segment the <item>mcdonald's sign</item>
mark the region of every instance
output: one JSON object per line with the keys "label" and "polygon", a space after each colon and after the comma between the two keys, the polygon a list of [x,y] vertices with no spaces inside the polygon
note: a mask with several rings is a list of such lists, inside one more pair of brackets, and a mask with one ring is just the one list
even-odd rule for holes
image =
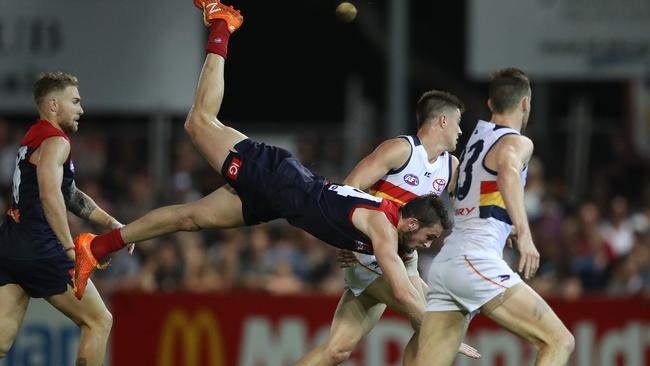
{"label": "mcdonald's sign", "polygon": [[221,330],[217,321],[211,312],[205,308],[199,309],[192,315],[187,310],[180,308],[172,308],[163,323],[158,344],[158,353],[157,366],[174,366],[179,357],[182,366],[225,366],[225,356]]}

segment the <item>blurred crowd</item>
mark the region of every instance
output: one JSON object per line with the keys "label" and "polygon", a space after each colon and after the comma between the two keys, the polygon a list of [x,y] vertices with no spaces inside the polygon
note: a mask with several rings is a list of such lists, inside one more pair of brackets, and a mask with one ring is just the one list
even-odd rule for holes
{"label": "blurred crowd", "polygon": [[[113,256],[111,267],[95,274],[93,280],[105,297],[118,290],[208,292],[243,291],[262,291],[277,295],[309,293],[339,294],[344,286],[342,272],[338,267],[336,249],[281,221],[247,228],[175,234],[139,243],[133,256],[122,250]],[[590,177],[590,191],[581,202],[567,203],[562,177],[546,177],[544,163],[537,157],[530,162],[526,193],[526,204],[534,239],[542,257],[540,271],[530,284],[543,295],[574,299],[587,294],[603,294],[650,297],[650,182],[641,185],[644,189],[638,192],[620,192],[610,184],[607,174],[621,174],[619,169],[603,169],[599,178]],[[160,206],[195,201],[224,183],[204,161],[182,132],[182,121],[174,124],[174,137],[169,156],[169,179],[162,184],[155,182],[148,158],[147,128],[130,132],[113,126],[94,126],[84,120],[80,132],[71,139],[77,186],[120,221],[127,223]],[[344,179],[341,145],[334,138],[321,135],[305,135],[295,139],[294,153],[313,171],[336,181]],[[29,124],[19,125],[0,119],[0,179],[3,198],[1,208],[5,209],[9,198],[17,147]],[[87,231],[102,232],[102,228],[93,227],[70,215],[72,235]],[[441,242],[420,254],[420,269],[423,277]],[[508,248],[504,256],[516,268],[517,251]],[[647,175],[630,171],[625,179],[649,179]],[[650,161],[640,163],[645,172],[650,171]]]}

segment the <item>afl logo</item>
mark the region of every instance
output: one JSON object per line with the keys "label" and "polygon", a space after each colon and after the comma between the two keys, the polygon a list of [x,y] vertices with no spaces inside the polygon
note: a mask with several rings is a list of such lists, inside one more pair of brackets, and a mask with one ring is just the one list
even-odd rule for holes
{"label": "afl logo", "polygon": [[433,185],[433,189],[438,192],[442,192],[444,189],[446,185],[446,180],[444,179],[435,179],[432,184]]}
{"label": "afl logo", "polygon": [[412,186],[416,186],[419,185],[419,179],[417,176],[410,174],[406,174],[408,175],[404,176],[404,181],[408,184]]}

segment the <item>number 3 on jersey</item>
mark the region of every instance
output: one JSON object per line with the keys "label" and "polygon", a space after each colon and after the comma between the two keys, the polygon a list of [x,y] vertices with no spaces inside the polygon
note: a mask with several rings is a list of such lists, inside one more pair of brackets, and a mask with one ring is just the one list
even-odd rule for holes
{"label": "number 3 on jersey", "polygon": [[[468,193],[471,186],[473,165],[475,163],[484,147],[484,140],[479,140],[467,149],[464,150],[460,158],[459,175],[456,190],[457,200],[463,200]],[[466,153],[472,154],[466,161]]]}
{"label": "number 3 on jersey", "polygon": [[19,188],[21,181],[21,173],[19,165],[21,161],[25,159],[28,148],[27,146],[21,146],[18,151],[16,158],[16,166],[14,171],[12,189],[13,197],[15,204],[19,203]]}

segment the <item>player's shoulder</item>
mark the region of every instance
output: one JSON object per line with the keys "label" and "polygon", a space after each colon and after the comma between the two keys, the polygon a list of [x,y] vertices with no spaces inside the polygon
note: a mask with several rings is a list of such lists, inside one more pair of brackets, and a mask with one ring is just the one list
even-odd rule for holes
{"label": "player's shoulder", "polygon": [[372,155],[374,159],[384,162],[385,166],[391,169],[397,169],[406,163],[412,154],[412,147],[408,140],[400,137],[390,139],[386,140],[379,145],[375,150]]}
{"label": "player's shoulder", "polygon": [[505,152],[512,152],[526,156],[530,156],[534,149],[534,145],[531,139],[525,136],[518,134],[509,134],[503,136],[497,143],[497,150]]}
{"label": "player's shoulder", "polygon": [[532,140],[528,137],[520,134],[514,133],[508,133],[510,134],[503,135],[498,141],[499,144],[506,145],[512,145],[522,147],[534,146]]}
{"label": "player's shoulder", "polygon": [[43,120],[39,120],[39,121],[30,127],[23,140],[22,145],[32,146],[34,147],[40,145],[44,141],[51,138],[60,138],[61,140],[65,140],[69,142],[69,137],[62,131],[56,128],[49,123]]}
{"label": "player's shoulder", "polygon": [[384,151],[391,152],[397,154],[410,154],[412,147],[410,142],[407,136],[400,136],[386,140],[380,144],[378,148]]}

